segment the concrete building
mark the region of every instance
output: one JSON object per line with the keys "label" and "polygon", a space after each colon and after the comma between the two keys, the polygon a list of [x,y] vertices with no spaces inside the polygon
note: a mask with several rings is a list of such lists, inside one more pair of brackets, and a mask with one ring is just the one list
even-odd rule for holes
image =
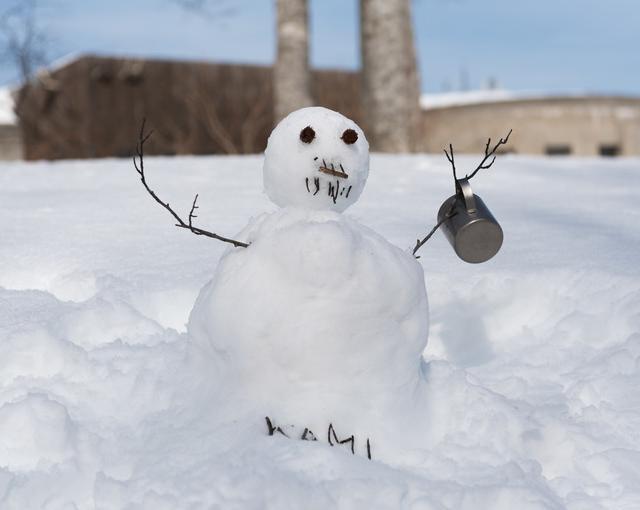
{"label": "concrete building", "polygon": [[13,108],[13,100],[9,88],[0,88],[0,160],[11,160],[22,159],[23,155],[23,151],[21,134]]}
{"label": "concrete building", "polygon": [[[21,143],[12,107],[8,107],[8,91],[0,98],[0,144],[0,157],[24,157],[28,159],[50,159],[131,156],[143,116],[156,133],[147,146],[148,154],[258,153],[263,150],[274,123],[273,106],[272,71],[270,67],[167,60],[109,58],[94,56],[79,56],[65,59],[22,88],[22,100],[16,109],[20,122]],[[424,95],[421,102],[420,152],[439,153],[451,143],[459,154],[483,152],[488,136],[495,140],[514,129],[505,151],[521,154],[595,156],[640,156],[640,98],[590,95],[556,96],[526,94],[493,90]],[[312,93],[315,103],[341,112],[363,126],[359,72],[316,70],[312,72]]]}
{"label": "concrete building", "polygon": [[513,133],[505,150],[512,153],[542,155],[615,156],[640,156],[640,97],[623,97],[590,95],[578,96],[540,96],[508,93],[503,91],[480,91],[478,92],[426,95],[422,97],[424,145],[420,149],[425,152],[440,152],[452,142],[456,152],[482,152],[488,136],[495,139],[508,133],[509,129],[513,129]]}

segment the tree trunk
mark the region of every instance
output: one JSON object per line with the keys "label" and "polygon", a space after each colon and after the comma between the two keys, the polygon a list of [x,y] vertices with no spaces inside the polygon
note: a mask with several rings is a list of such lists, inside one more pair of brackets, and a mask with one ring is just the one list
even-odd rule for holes
{"label": "tree trunk", "polygon": [[310,89],[310,78],[308,56],[308,12],[306,0],[276,0],[277,6],[277,34],[278,39],[277,58],[274,70],[274,113],[276,123],[289,113],[295,110],[312,104]]}
{"label": "tree trunk", "polygon": [[410,0],[360,0],[361,28],[362,74],[364,123],[367,130],[367,136],[373,150],[385,152],[409,152],[416,149],[419,135],[420,113],[419,98],[420,90],[412,28]]}

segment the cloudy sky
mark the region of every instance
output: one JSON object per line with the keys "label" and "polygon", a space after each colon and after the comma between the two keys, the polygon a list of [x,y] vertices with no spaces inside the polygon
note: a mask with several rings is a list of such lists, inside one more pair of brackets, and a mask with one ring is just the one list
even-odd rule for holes
{"label": "cloudy sky", "polygon": [[[414,20],[423,90],[430,92],[484,87],[490,81],[496,81],[504,89],[566,93],[585,92],[640,95],[640,1],[631,0],[413,0]],[[230,62],[271,63],[275,54],[274,0],[209,0],[210,15],[196,14],[180,7],[172,0],[41,0],[40,20],[50,39],[48,55],[51,60],[73,53],[201,59]],[[311,61],[314,66],[355,69],[359,64],[358,13],[356,0],[311,0]],[[15,82],[16,72],[7,61],[0,63],[0,85]],[[0,5],[7,4],[12,0],[0,0]]]}

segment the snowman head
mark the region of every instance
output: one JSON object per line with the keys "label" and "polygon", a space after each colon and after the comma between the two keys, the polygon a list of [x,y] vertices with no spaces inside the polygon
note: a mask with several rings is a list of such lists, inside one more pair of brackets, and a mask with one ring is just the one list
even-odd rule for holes
{"label": "snowman head", "polygon": [[265,191],[271,200],[280,207],[293,206],[311,209],[327,209],[341,212],[358,199],[367,180],[369,167],[369,146],[362,130],[353,121],[334,111],[321,107],[309,107],[292,112],[277,125],[269,137],[265,153],[264,168],[264,183]]}

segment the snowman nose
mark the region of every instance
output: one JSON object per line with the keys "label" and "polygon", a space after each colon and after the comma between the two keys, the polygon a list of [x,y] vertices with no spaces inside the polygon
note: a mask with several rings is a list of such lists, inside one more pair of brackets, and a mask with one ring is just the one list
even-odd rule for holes
{"label": "snowman nose", "polygon": [[323,165],[319,167],[319,171],[336,177],[348,179],[348,175],[343,168],[342,164],[339,164],[339,169],[337,169],[333,163],[327,164],[324,159],[322,161]]}

